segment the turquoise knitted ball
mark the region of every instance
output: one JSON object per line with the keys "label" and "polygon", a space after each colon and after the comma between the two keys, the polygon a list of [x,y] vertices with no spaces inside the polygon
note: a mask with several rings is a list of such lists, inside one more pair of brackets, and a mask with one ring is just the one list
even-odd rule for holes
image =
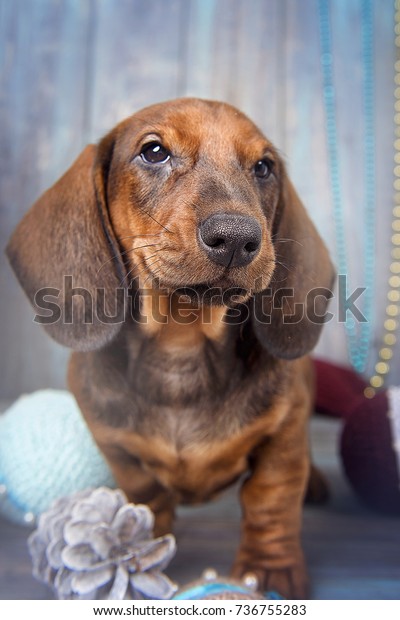
{"label": "turquoise knitted ball", "polygon": [[0,514],[19,523],[30,523],[56,499],[86,488],[104,486],[115,487],[115,483],[107,464],[98,449],[82,417],[74,398],[69,392],[49,389],[22,396],[0,417]]}

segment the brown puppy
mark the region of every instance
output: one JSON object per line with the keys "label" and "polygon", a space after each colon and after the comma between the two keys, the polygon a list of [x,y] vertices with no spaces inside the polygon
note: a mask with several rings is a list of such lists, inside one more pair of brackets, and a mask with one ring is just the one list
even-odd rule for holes
{"label": "brown puppy", "polygon": [[236,576],[255,571],[263,588],[275,589],[288,598],[305,598],[308,585],[300,542],[301,509],[310,471],[307,441],[307,422],[312,402],[312,382],[306,355],[316,344],[324,318],[334,273],[326,250],[291,185],[278,152],[249,119],[228,104],[192,99],[182,99],[148,107],[120,124],[97,145],[88,146],[64,176],[38,200],[19,225],[7,249],[12,266],[38,313],[38,319],[56,340],[76,350],[70,360],[69,383],[91,431],[110,464],[117,482],[133,502],[147,502],[156,514],[156,534],[170,530],[175,504],[205,501],[246,472],[241,494],[243,513],[242,536],[233,571]]}

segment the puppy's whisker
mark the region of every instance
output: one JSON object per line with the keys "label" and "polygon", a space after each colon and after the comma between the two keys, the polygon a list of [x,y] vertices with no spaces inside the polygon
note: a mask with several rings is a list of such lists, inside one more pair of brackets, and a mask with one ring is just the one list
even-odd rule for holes
{"label": "puppy's whisker", "polygon": [[153,274],[151,273],[150,273],[145,280],[141,288],[143,290],[145,290],[145,286],[147,282],[150,278],[153,278]]}
{"label": "puppy's whisker", "polygon": [[285,243],[290,242],[298,244],[300,247],[304,247],[304,245],[299,241],[295,239],[289,238],[282,238],[278,239],[276,238],[277,234],[271,237],[273,243]]}
{"label": "puppy's whisker", "polygon": [[164,249],[162,248],[160,248],[160,249],[156,251],[151,255],[147,257],[146,256],[146,261],[147,261],[154,257],[158,253]]}
{"label": "puppy's whisker", "polygon": [[129,276],[134,272],[135,268],[135,266],[130,270],[128,272],[123,278],[120,282],[119,285],[120,287],[125,285],[128,281]]}
{"label": "puppy's whisker", "polygon": [[[143,291],[145,286],[145,285],[150,278],[154,278],[154,274],[155,275],[150,269],[150,267],[154,267],[157,263],[160,263],[161,259],[158,258],[149,265],[146,265],[146,272],[147,271],[149,271],[149,273],[146,278],[142,286],[141,287]],[[159,267],[156,271],[157,273],[160,271]],[[143,273],[144,270],[145,272],[145,269],[143,269],[141,273]]]}
{"label": "puppy's whisker", "polygon": [[[126,282],[130,274],[134,271],[137,266],[138,265],[134,265],[130,271],[126,274],[120,283],[120,286]],[[155,256],[160,252],[164,250],[164,246],[157,250],[151,255],[145,258],[144,260],[147,261],[154,257]],[[160,245],[161,244],[150,244],[147,246],[140,246],[143,247],[148,247]],[[136,277],[139,276],[146,267],[146,262],[143,270],[136,274]],[[140,249],[138,248],[131,248],[133,249],[126,251],[129,252],[135,249]]]}
{"label": "puppy's whisker", "polygon": [[276,264],[279,265],[285,269],[289,272],[293,271],[293,267],[291,267],[287,265],[283,262],[278,260],[275,260]]}
{"label": "puppy's whisker", "polygon": [[144,213],[160,226],[167,232],[171,234],[175,234],[171,231],[147,211],[146,211],[143,209],[140,210]]}
{"label": "puppy's whisker", "polygon": [[276,252],[275,257],[275,263],[280,265],[283,266],[289,270],[287,271],[291,271],[295,269],[295,265],[292,263],[288,262],[287,258]]}
{"label": "puppy's whisker", "polygon": [[[160,267],[153,272],[150,272],[146,279],[145,280],[142,287],[143,291],[145,288],[145,286],[148,280],[152,278],[153,279],[155,279],[160,271]],[[155,261],[155,263],[152,263],[152,267],[155,264],[156,264],[157,261]]]}
{"label": "puppy's whisker", "polygon": [[160,256],[159,258],[158,256],[155,260],[150,263],[146,263],[145,268],[145,269],[149,270],[148,269],[155,264],[159,263],[161,260]]}
{"label": "puppy's whisker", "polygon": [[[145,245],[139,246],[135,248],[132,248],[120,253],[120,256],[123,256],[133,251],[135,251],[142,248],[149,247],[154,247],[161,244],[147,244]],[[114,255],[109,259],[102,264],[98,271],[96,275],[98,275],[105,265],[114,260],[118,259],[119,257],[118,255]]]}
{"label": "puppy's whisker", "polygon": [[285,277],[283,277],[279,279],[276,276],[275,271],[272,277],[271,276],[270,285],[277,284],[278,284],[285,281]]}
{"label": "puppy's whisker", "polygon": [[[151,263],[147,263],[147,262],[143,265],[142,269],[135,274],[135,278],[139,278],[141,274],[147,271],[149,267],[156,263],[161,261],[162,260],[158,257]],[[138,266],[134,266],[128,273],[124,278],[123,281],[131,274],[132,274],[135,269]],[[147,258],[148,261],[151,258],[157,254],[153,254],[153,255]]]}
{"label": "puppy's whisker", "polygon": [[155,233],[153,234],[144,234],[132,235],[128,235],[123,237],[119,237],[119,241],[121,241],[127,239],[132,239],[142,237],[156,236],[160,236],[163,234],[161,233]]}
{"label": "puppy's whisker", "polygon": [[[283,261],[275,260],[276,264],[280,265],[290,273],[291,272],[295,272],[295,265],[293,264],[284,263]],[[314,283],[314,279],[310,273],[304,273],[304,278],[309,280],[310,282]],[[279,254],[275,256],[279,257]]]}

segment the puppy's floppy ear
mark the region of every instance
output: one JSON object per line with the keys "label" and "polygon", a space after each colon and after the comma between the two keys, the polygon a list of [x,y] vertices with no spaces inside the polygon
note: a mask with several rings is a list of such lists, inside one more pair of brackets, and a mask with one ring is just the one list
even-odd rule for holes
{"label": "puppy's floppy ear", "polygon": [[124,267],[109,219],[106,202],[106,192],[107,176],[113,149],[112,141],[109,136],[98,147],[91,145],[86,147],[68,171],[49,189],[38,200],[18,225],[7,246],[6,253],[21,285],[40,317],[38,321],[44,325],[50,335],[59,343],[78,350],[90,350],[99,348],[111,340],[121,328],[121,320],[107,318],[116,314],[116,291],[124,275]]}
{"label": "puppy's floppy ear", "polygon": [[269,289],[254,296],[253,326],[257,338],[270,353],[279,358],[292,359],[304,355],[313,349],[318,340],[322,326],[327,317],[327,304],[331,297],[335,273],[326,248],[300,200],[285,171],[283,171],[280,196],[274,220],[273,231],[273,242],[276,255],[276,267],[272,277]]}

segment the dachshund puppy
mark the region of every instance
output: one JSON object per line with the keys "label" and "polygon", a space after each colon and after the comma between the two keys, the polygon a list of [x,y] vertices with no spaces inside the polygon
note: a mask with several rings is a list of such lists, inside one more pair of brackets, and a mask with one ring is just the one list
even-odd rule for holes
{"label": "dachshund puppy", "polygon": [[57,341],[73,349],[69,367],[69,386],[95,439],[110,465],[116,481],[131,501],[148,504],[156,514],[156,535],[170,530],[176,504],[206,501],[242,476],[241,497],[243,512],[241,540],[233,568],[233,576],[255,573],[261,587],[276,590],[287,598],[306,598],[307,580],[300,540],[302,504],[310,474],[307,422],[312,405],[312,377],[306,354],[316,345],[324,319],[334,274],[328,254],[290,182],[278,152],[250,120],[229,104],[195,99],[180,99],[148,107],[119,124],[96,145],[87,146],[66,174],[37,201],[18,226],[6,250],[19,281],[36,309],[37,319]]}

